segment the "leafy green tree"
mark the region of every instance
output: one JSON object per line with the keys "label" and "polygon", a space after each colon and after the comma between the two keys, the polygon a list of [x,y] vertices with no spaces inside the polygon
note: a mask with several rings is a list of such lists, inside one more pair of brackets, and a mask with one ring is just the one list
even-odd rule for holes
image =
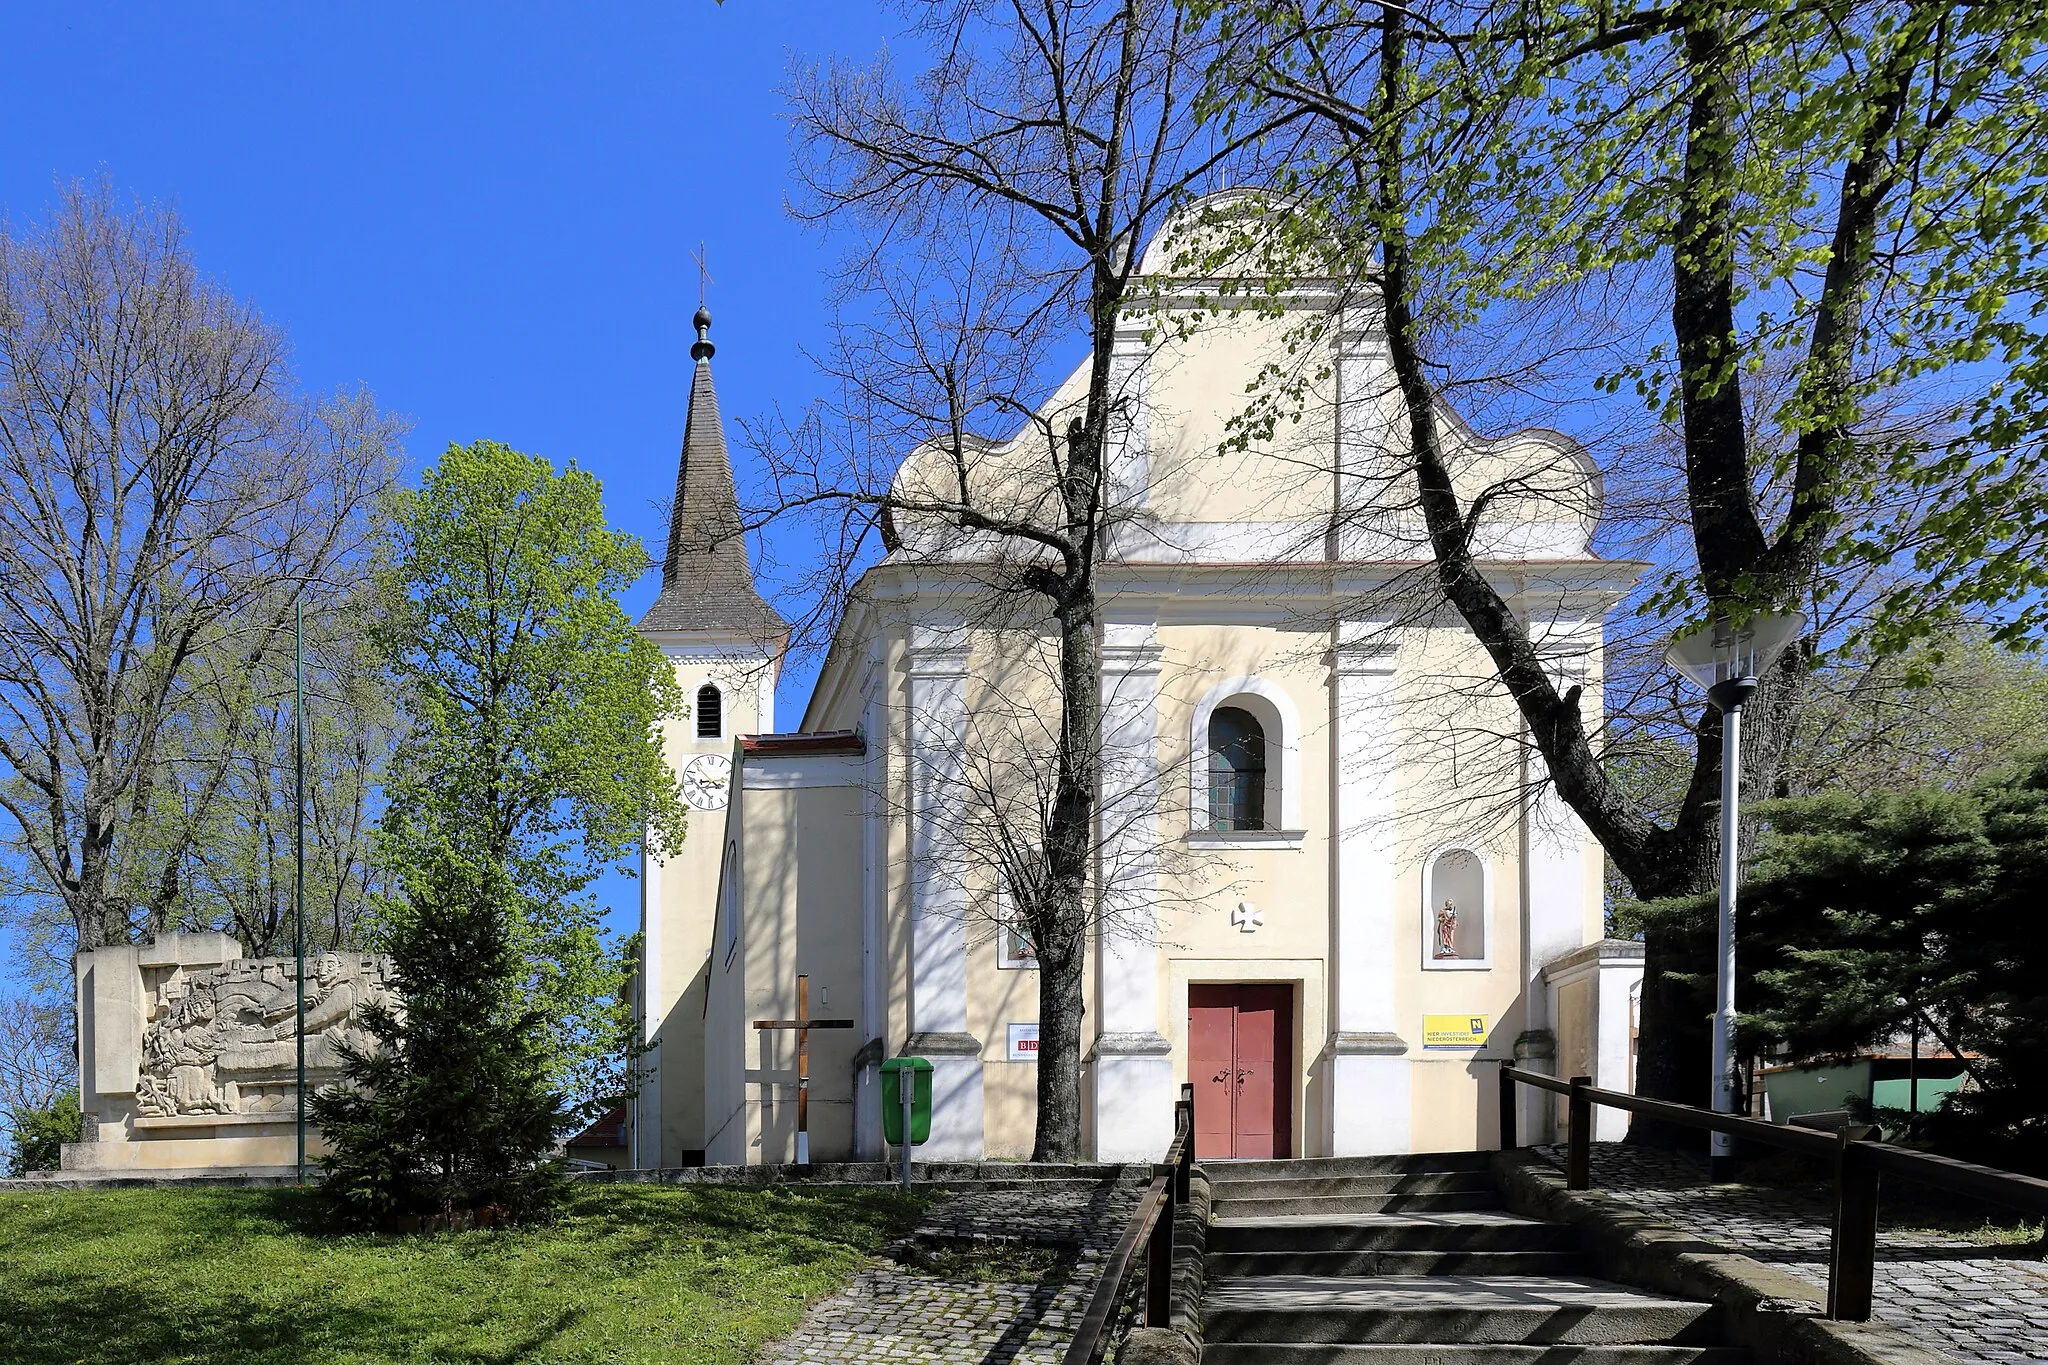
{"label": "leafy green tree", "polygon": [[1985,1056],[1980,1088],[1951,1102],[1943,1116],[1957,1141],[1973,1144],[1991,1161],[2039,1172],[2048,1171],[2048,991],[2048,936],[2040,932],[2040,908],[2048,894],[2048,756],[2015,774],[1981,786],[1986,837],[1998,853],[1996,879],[1972,916],[1948,929],[1974,976],[1974,1002],[1956,1041]]}
{"label": "leafy green tree", "polygon": [[637,539],[606,526],[598,481],[573,465],[558,474],[545,459],[484,440],[450,447],[414,490],[393,500],[387,615],[374,628],[392,675],[404,731],[386,780],[381,857],[405,883],[452,856],[499,871],[518,906],[512,945],[527,973],[524,989],[549,1031],[552,1081],[579,1108],[610,1101],[624,1091],[631,1017],[621,989],[629,964],[623,947],[602,932],[599,909],[585,891],[600,871],[643,846],[671,854],[684,836],[684,807],[660,745],[659,725],[682,713],[683,697],[659,649],[637,633],[615,599],[649,564]]}
{"label": "leafy green tree", "polygon": [[562,1191],[562,1167],[549,1153],[568,1121],[551,1079],[544,1012],[527,997],[528,967],[519,948],[524,899],[501,866],[446,847],[413,849],[401,896],[386,904],[385,947],[392,957],[392,982],[403,1002],[374,1001],[365,1007],[362,1023],[376,1043],[369,1049],[346,1048],[346,1081],[315,1096],[311,1113],[332,1148],[321,1193],[346,1224],[375,1227],[427,1216],[450,1228],[465,1211],[499,1210],[516,1219],[545,1214]]}
{"label": "leafy green tree", "polygon": [[1756,961],[1754,1006],[1747,1011],[1751,1043],[1782,1043],[1798,1056],[1841,1054],[1892,1040],[1918,1016],[1945,1046],[1968,1033],[1967,1020],[1977,1005],[1972,943],[1982,907],[1997,875],[1997,851],[1986,837],[1980,802],[1970,794],[1935,789],[1858,798],[1839,794],[1771,804],[1765,811],[1771,826],[1764,850],[1744,884],[1743,944]]}
{"label": "leafy green tree", "polygon": [[[2048,757],[2038,759],[1960,790],[1929,788],[1864,796],[1838,794],[1765,803],[1766,837],[1742,890],[1738,990],[1741,1050],[1819,1060],[1889,1043],[1918,1024],[1926,1037],[1961,1058],[1974,1085],[1952,1098],[1931,1129],[1937,1139],[2013,1165],[2048,1165],[2048,1023],[2048,943],[2033,920],[2048,885]],[[1672,940],[1705,960],[1713,943],[1715,906],[1710,896],[1652,902],[1638,913]],[[1694,970],[1674,977],[1694,1009],[1710,1009],[1712,973]]]}
{"label": "leafy green tree", "polygon": [[59,1169],[62,1144],[80,1142],[82,1134],[82,1116],[76,1089],[61,1092],[47,1108],[16,1111],[8,1116],[11,1135],[7,1158],[7,1172],[10,1177],[20,1178],[32,1171]]}

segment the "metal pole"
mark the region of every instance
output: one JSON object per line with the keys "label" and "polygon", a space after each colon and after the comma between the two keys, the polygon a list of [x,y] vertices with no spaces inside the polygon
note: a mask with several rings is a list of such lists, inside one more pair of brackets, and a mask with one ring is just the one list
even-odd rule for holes
{"label": "metal pole", "polygon": [[1921,1029],[1920,1015],[1917,1006],[1917,992],[1914,993],[1911,1006],[1911,1035],[1909,1059],[1909,1114],[1907,1131],[1909,1138],[1919,1125],[1919,1080],[1918,1069]]}
{"label": "metal pole", "polygon": [[915,1072],[907,1068],[898,1072],[901,1116],[902,1161],[901,1182],[903,1191],[910,1192],[912,1185],[912,1174],[911,1170],[913,1090],[915,1082]]}
{"label": "metal pole", "polygon": [[294,725],[295,731],[295,925],[294,942],[296,1002],[296,1104],[297,1180],[301,1185],[305,1182],[306,1164],[305,957],[305,910],[304,887],[305,857],[305,774],[303,698],[303,602],[295,605],[294,643],[295,653]]}
{"label": "metal pole", "polygon": [[1503,1061],[1498,1068],[1498,1121],[1501,1150],[1508,1151],[1518,1146],[1517,1119],[1518,1091],[1514,1080],[1515,1068],[1512,1061]]}
{"label": "metal pole", "polygon": [[[1736,948],[1734,926],[1737,892],[1741,704],[1735,703],[1723,709],[1721,857],[1717,947],[1716,1008],[1713,1021],[1712,1063],[1714,1079],[1712,1107],[1716,1113],[1733,1114],[1735,1097],[1734,1046]],[[1711,1135],[1710,1175],[1717,1183],[1733,1178],[1732,1137],[1717,1131]]]}
{"label": "metal pole", "polygon": [[808,1127],[808,1052],[807,1043],[809,1014],[808,1003],[808,976],[800,973],[797,977],[797,1100],[796,1161],[799,1166],[808,1166],[810,1162]]}

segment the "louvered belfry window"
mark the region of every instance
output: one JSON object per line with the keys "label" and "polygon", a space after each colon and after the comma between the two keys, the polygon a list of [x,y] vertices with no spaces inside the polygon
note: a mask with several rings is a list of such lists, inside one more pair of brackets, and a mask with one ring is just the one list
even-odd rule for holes
{"label": "louvered belfry window", "polygon": [[697,691],[695,707],[696,733],[698,738],[720,738],[723,732],[722,695],[715,685],[707,683]]}
{"label": "louvered belfry window", "polygon": [[1220,706],[1211,715],[1209,726],[1209,813],[1211,830],[1260,830],[1265,828],[1266,773],[1266,737],[1258,720],[1244,709]]}

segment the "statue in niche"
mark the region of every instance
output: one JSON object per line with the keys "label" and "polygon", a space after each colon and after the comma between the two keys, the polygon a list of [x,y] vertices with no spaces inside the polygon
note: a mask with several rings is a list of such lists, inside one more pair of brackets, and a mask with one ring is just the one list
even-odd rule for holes
{"label": "statue in niche", "polygon": [[[297,1084],[297,992],[289,959],[243,959],[188,975],[180,970],[156,987],[143,1040],[143,1064],[136,1091],[139,1111],[148,1116],[235,1114],[276,1107],[279,1092]],[[391,1000],[385,960],[371,954],[327,952],[308,963],[305,997],[306,1065],[309,1086],[337,1078],[345,1042],[367,1047],[371,1041],[358,1025],[364,1005]],[[252,1100],[252,1088],[264,1092]]]}
{"label": "statue in niche", "polygon": [[1458,913],[1455,899],[1447,897],[1435,915],[1432,956],[1436,959],[1455,959],[1460,956],[1455,945]]}

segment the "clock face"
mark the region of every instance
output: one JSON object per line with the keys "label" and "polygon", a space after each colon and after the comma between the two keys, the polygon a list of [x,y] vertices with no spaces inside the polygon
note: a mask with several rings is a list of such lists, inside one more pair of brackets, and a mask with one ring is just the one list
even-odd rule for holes
{"label": "clock face", "polygon": [[690,805],[698,809],[711,810],[726,807],[729,798],[732,766],[728,756],[706,753],[693,758],[684,768],[682,775],[683,794]]}

